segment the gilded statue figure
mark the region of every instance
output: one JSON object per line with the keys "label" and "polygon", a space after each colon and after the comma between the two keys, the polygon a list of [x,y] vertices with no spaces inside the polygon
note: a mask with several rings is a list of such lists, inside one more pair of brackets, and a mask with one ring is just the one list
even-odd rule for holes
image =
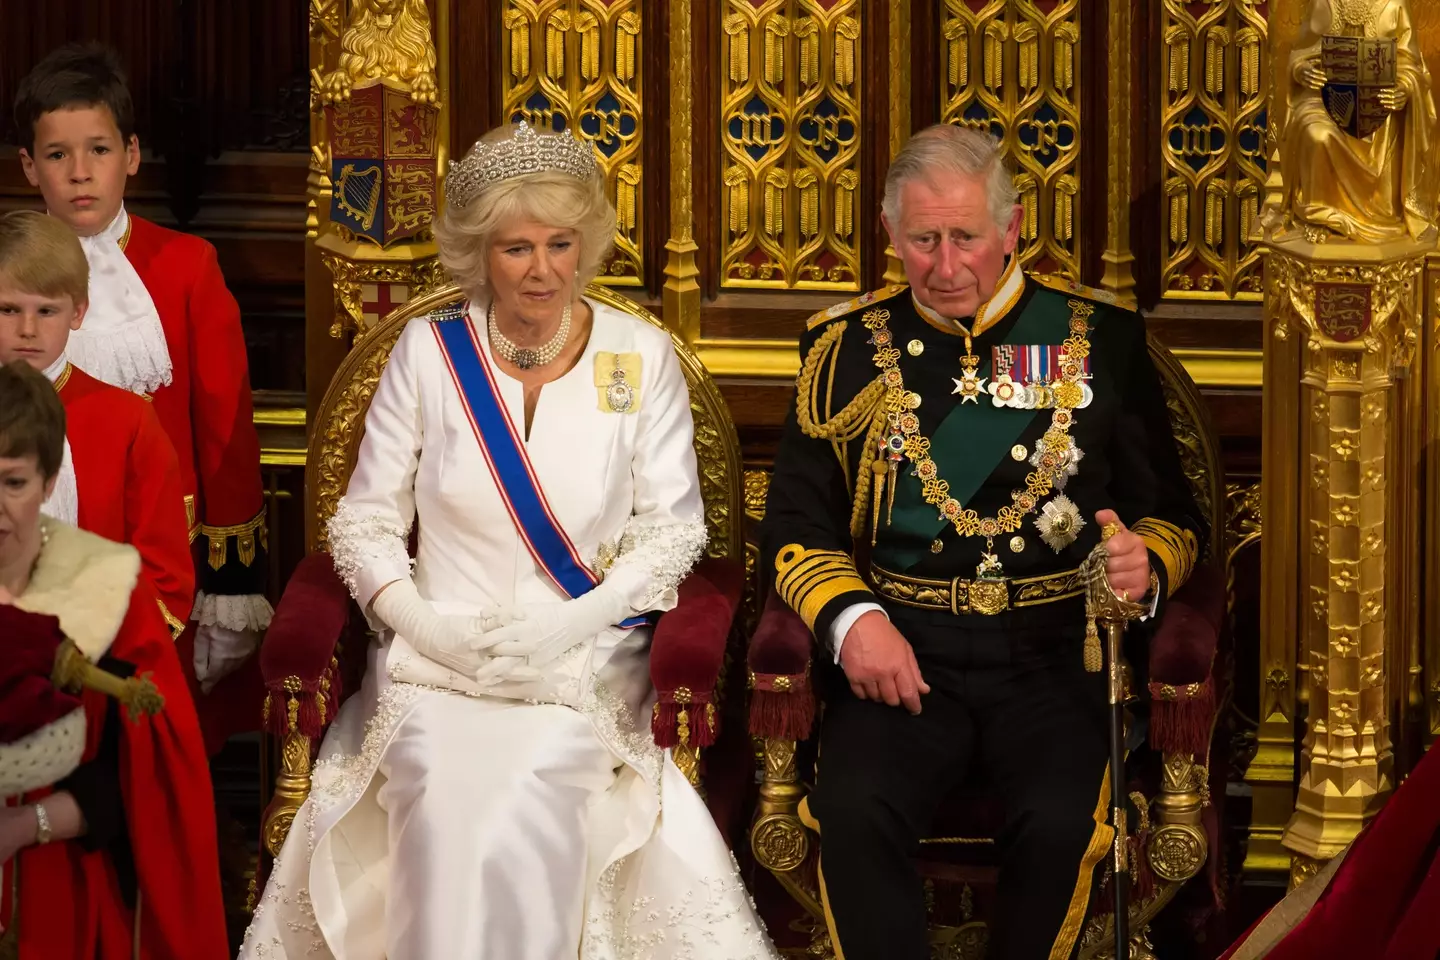
{"label": "gilded statue figure", "polygon": [[320,85],[322,102],[333,103],[348,100],[353,87],[374,82],[386,82],[407,88],[416,103],[436,104],[437,88],[435,77],[436,55],[427,0],[356,0],[342,38],[338,67],[324,78]]}
{"label": "gilded statue figure", "polygon": [[1410,238],[1426,242],[1435,240],[1437,183],[1440,179],[1440,157],[1435,157],[1436,111],[1431,85],[1408,0],[1312,0],[1289,59],[1287,117],[1279,153],[1285,190],[1280,208],[1267,210],[1263,221],[1274,237],[1300,235],[1319,243],[1336,234],[1354,242],[1382,242]]}

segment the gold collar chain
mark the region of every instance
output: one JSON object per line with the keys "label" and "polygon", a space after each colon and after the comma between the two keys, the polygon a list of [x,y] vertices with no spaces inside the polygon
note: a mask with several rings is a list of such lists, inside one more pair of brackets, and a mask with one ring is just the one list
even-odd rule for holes
{"label": "gold collar chain", "polygon": [[[1037,467],[1026,477],[1025,486],[1011,491],[1011,504],[1001,507],[993,517],[982,517],[949,495],[949,483],[939,476],[939,469],[929,454],[931,440],[919,433],[919,395],[907,391],[899,364],[900,351],[893,346],[893,335],[888,328],[889,310],[878,308],[866,312],[861,319],[870,330],[875,347],[874,364],[879,368],[886,391],[884,401],[890,433],[882,456],[893,466],[902,455],[912,461],[914,473],[920,478],[924,501],[937,507],[942,518],[948,520],[961,537],[981,536],[987,539],[986,555],[976,572],[981,577],[1000,575],[1001,566],[994,552],[994,537],[1020,530],[1024,517],[1037,509],[1040,499],[1049,493],[1067,467],[1067,453],[1073,444],[1069,432],[1074,423],[1073,407],[1082,400],[1081,383],[1090,346],[1088,317],[1093,313],[1093,305],[1071,299],[1070,335],[1064,342],[1060,361],[1061,383],[1057,385],[1050,429],[1045,433]],[[967,335],[965,367],[978,364]]]}

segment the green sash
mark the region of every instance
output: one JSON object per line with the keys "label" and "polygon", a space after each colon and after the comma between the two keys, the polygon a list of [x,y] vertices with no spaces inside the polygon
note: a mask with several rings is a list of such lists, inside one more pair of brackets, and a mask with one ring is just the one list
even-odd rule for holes
{"label": "green sash", "polygon": [[[1051,416],[1051,410],[1020,410],[995,406],[987,393],[977,403],[957,403],[930,436],[930,456],[949,485],[949,494],[965,506],[999,464],[1038,415]],[[937,507],[924,501],[920,482],[908,460],[900,465],[888,528],[882,511],[879,528],[881,536],[872,556],[885,568],[904,572],[920,560],[949,522],[941,517]],[[1070,311],[1064,298],[1034,296],[1003,341],[1008,344],[1061,344],[1069,334]],[[975,347],[980,360],[979,375],[988,382],[991,375],[991,346]],[[907,389],[930,393],[906,379]],[[957,359],[954,373],[958,377],[960,369]]]}

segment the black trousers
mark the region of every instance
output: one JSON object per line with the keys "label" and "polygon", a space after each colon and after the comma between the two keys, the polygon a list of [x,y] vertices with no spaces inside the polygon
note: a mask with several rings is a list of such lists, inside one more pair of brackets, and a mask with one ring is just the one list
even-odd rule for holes
{"label": "black trousers", "polygon": [[922,881],[912,861],[941,801],[977,763],[983,781],[1005,804],[1005,822],[997,842],[1001,868],[988,955],[994,960],[1041,960],[1071,957],[1111,842],[1106,697],[1103,674],[1083,671],[1083,613],[1067,602],[1070,612],[1061,618],[1042,607],[994,618],[960,617],[892,608],[889,615],[912,645],[931,693],[923,697],[921,714],[854,697],[844,682],[833,683],[822,725],[816,787],[803,811],[820,834],[822,889],[843,960],[925,960],[929,957]]}

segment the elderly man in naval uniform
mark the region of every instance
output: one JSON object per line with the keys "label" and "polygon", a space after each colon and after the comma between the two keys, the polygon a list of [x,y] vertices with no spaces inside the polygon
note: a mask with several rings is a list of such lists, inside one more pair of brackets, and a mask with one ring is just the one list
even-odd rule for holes
{"label": "elderly man in naval uniform", "polygon": [[820,835],[822,891],[835,945],[847,960],[923,960],[929,956],[923,884],[911,859],[946,794],[960,779],[978,775],[1004,804],[998,900],[989,955],[1012,960],[1071,957],[1111,841],[1106,697],[1098,638],[1087,629],[1080,564],[1104,537],[1109,583],[1118,595],[1146,604],[1150,621],[1185,580],[1208,532],[1183,475],[1141,318],[1083,290],[1053,287],[1022,272],[1017,251],[1022,213],[997,143],[982,133],[942,124],[916,134],[896,157],[887,175],[882,217],[908,280],[812,317],[801,344],[803,362],[768,498],[763,557],[783,599],[802,617],[843,674],[826,699],[816,786],[800,812]]}

